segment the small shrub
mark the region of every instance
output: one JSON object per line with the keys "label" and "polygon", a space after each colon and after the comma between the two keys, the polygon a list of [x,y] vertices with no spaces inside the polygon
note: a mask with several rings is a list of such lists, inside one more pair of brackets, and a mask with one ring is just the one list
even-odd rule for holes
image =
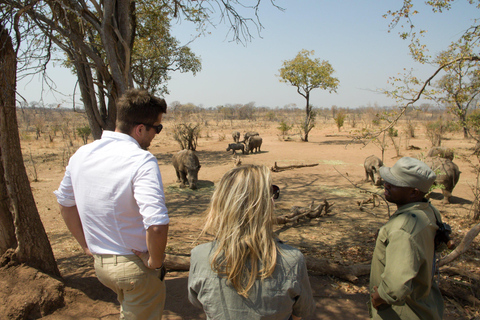
{"label": "small shrub", "polygon": [[285,135],[289,132],[288,131],[292,129],[292,126],[287,124],[286,122],[282,120],[278,128],[276,129],[280,130],[281,134],[283,138],[284,139],[285,139]]}
{"label": "small shrub", "polygon": [[180,145],[182,149],[186,149],[196,151],[197,141],[200,136],[201,132],[201,128],[200,124],[196,124],[188,123],[190,124],[181,123],[174,126],[174,138]]}
{"label": "small shrub", "polygon": [[87,144],[88,140],[89,135],[90,137],[91,131],[91,130],[89,126],[85,126],[83,127],[77,128],[77,133],[82,139],[84,144]]}
{"label": "small shrub", "polygon": [[411,138],[415,138],[415,125],[412,121],[408,121],[406,125],[405,132],[407,136],[407,137]]}
{"label": "small shrub", "polygon": [[381,119],[379,115],[377,114],[376,114],[374,119],[372,120],[372,124],[375,126],[379,126],[381,122]]}
{"label": "small shrub", "polygon": [[344,122],[346,117],[346,113],[342,111],[339,111],[334,118],[336,124],[338,129],[339,132],[344,125]]}
{"label": "small shrub", "polygon": [[397,137],[398,135],[398,130],[394,129],[396,128],[390,127],[388,130],[388,135],[391,137]]}

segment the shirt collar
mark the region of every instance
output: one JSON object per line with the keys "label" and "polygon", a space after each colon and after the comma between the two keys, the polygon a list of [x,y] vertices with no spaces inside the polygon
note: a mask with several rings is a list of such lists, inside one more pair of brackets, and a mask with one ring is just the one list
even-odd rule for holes
{"label": "shirt collar", "polygon": [[136,140],[131,136],[127,134],[119,132],[104,130],[102,133],[102,139],[110,139],[126,141],[135,143],[140,149],[140,146],[137,140]]}
{"label": "shirt collar", "polygon": [[421,202],[414,202],[406,204],[397,209],[391,218],[392,218],[401,214],[408,211],[413,210],[419,209],[420,210],[424,210],[428,208],[429,206],[429,201],[423,201]]}

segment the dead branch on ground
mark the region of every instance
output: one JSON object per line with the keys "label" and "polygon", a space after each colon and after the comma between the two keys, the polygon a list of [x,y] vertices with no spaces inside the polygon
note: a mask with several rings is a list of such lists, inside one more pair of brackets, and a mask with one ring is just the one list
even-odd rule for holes
{"label": "dead branch on ground", "polygon": [[376,217],[377,216],[372,210],[368,209],[365,205],[371,203],[373,204],[373,208],[374,208],[380,205],[380,200],[377,198],[380,197],[376,194],[371,194],[371,197],[367,199],[359,201],[357,201],[357,205],[359,206],[360,211],[367,212],[368,212],[375,216]]}
{"label": "dead branch on ground", "polygon": [[460,243],[451,253],[444,257],[438,260],[437,268],[438,266],[438,268],[445,265],[450,263],[451,262],[456,259],[465,252],[466,252],[472,242],[475,238],[480,232],[480,223],[478,223],[466,234]]}
{"label": "dead branch on ground", "polygon": [[[387,205],[387,209],[388,217],[390,217],[390,209],[386,200],[380,195],[374,192],[365,189],[358,186],[354,183],[346,176],[344,175],[334,166],[333,168],[354,187],[360,190],[365,193],[373,195],[372,196],[372,198],[377,198],[377,197],[383,200]],[[363,208],[363,204],[358,204],[358,201],[357,203],[359,206],[361,211],[365,211],[369,212],[375,216],[377,215],[372,212],[364,207]],[[368,203],[369,199],[367,199],[364,203]],[[375,201],[374,203],[374,208],[375,206]]]}
{"label": "dead branch on ground", "polygon": [[234,167],[237,167],[241,165],[242,163],[241,159],[235,154],[232,156]]}
{"label": "dead branch on ground", "polygon": [[274,172],[279,172],[287,170],[296,168],[309,167],[313,167],[318,165],[318,163],[316,164],[306,164],[298,165],[282,166],[278,166],[276,161],[274,164],[275,165],[271,167],[271,171]]}
{"label": "dead branch on ground", "polygon": [[327,214],[330,209],[335,203],[329,204],[325,198],[323,202],[314,208],[314,202],[313,200],[309,207],[303,207],[293,206],[290,210],[290,214],[277,217],[276,224],[285,224],[291,222],[298,222],[300,219],[305,218],[313,219],[321,216]]}

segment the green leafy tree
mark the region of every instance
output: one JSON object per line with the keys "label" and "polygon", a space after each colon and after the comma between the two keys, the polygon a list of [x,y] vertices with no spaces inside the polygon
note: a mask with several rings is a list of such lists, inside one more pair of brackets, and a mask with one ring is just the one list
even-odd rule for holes
{"label": "green leafy tree", "polygon": [[[437,87],[442,95],[438,100],[447,105],[450,111],[457,116],[463,128],[464,138],[468,138],[468,127],[466,121],[467,113],[469,108],[476,100],[476,98],[480,92],[480,67],[474,62],[467,60],[459,60],[445,67],[446,74],[437,82]],[[438,57],[438,64],[442,65],[452,59],[457,54],[455,50],[442,52]]]}
{"label": "green leafy tree", "polygon": [[[249,31],[251,24],[261,30],[258,12],[262,0],[256,1],[250,5],[235,1],[210,0],[202,1],[180,0],[148,0],[68,1],[46,0],[42,1],[0,0],[0,20],[15,30],[26,30],[20,38],[20,32],[14,39],[22,40],[28,48],[24,53],[23,58],[39,70],[45,72],[46,66],[51,59],[54,50],[58,50],[66,55],[66,63],[71,66],[77,76],[81,97],[94,138],[99,139],[104,129],[114,130],[116,118],[116,102],[126,90],[134,86],[133,69],[137,60],[132,61],[132,57],[152,57],[143,50],[134,47],[136,39],[140,39],[138,32],[158,32],[149,23],[156,20],[142,20],[146,17],[150,17],[156,12],[165,14],[169,17],[180,18],[197,24],[199,34],[204,33],[206,25],[212,24],[211,15],[217,13],[230,22],[233,39],[239,41],[249,41],[252,37]],[[167,47],[161,47],[156,61],[172,54],[183,57],[179,60],[180,69],[199,70],[191,53],[184,48],[177,48],[176,52],[161,51],[165,48],[171,48],[166,40]],[[152,90],[158,88],[158,84],[163,83],[162,72],[153,72],[145,69],[145,77],[136,77],[139,82]],[[161,34],[142,34],[141,38],[151,38],[157,45]],[[161,81],[148,83],[148,73],[157,75]],[[140,12],[137,18],[137,7],[149,10],[151,14]],[[176,66],[163,61],[160,66]],[[253,12],[255,18],[247,16]],[[156,51],[154,47],[147,51]],[[149,69],[156,65],[150,64]],[[30,68],[29,73],[35,73]]]}
{"label": "green leafy tree", "polygon": [[315,53],[304,49],[299,52],[295,58],[291,60],[287,60],[283,62],[283,67],[279,69],[280,81],[287,83],[297,88],[297,92],[306,99],[306,113],[305,120],[302,127],[304,141],[308,141],[308,137],[309,133],[314,126],[313,106],[310,105],[310,94],[312,90],[318,88],[332,92],[336,92],[339,83],[338,79],[332,76],[334,70],[329,62],[318,58],[312,59],[309,57]]}
{"label": "green leafy tree", "polygon": [[[433,57],[428,54],[428,47],[422,42],[422,36],[428,31],[415,29],[414,18],[417,13],[418,3],[412,0],[404,0],[401,9],[389,11],[384,17],[390,16],[392,20],[389,26],[391,30],[400,25],[400,30],[399,34],[402,39],[410,39],[409,50],[414,60],[420,63],[433,65],[437,68],[428,78],[423,80],[417,77],[410,71],[399,77],[391,77],[389,82],[395,88],[391,90],[383,90],[384,93],[398,101],[399,107],[396,113],[392,113],[385,130],[394,125],[405,113],[409,107],[422,98],[429,98],[434,100],[443,99],[450,102],[451,109],[460,119],[464,123],[466,113],[465,109],[478,93],[478,73],[476,65],[480,62],[479,50],[480,46],[480,20],[474,20],[469,28],[455,40],[451,43],[448,49]],[[441,13],[451,9],[456,3],[451,0],[439,0],[437,1],[426,1],[425,5],[430,6],[434,13]],[[468,3],[472,5],[472,10],[480,10],[480,0],[469,0]],[[442,71],[446,71],[447,75],[438,81],[437,89],[429,87],[433,81],[442,77]],[[455,79],[463,84],[454,83]]]}
{"label": "green leafy tree", "polygon": [[172,72],[178,71],[183,73],[191,71],[194,75],[201,70],[201,63],[199,57],[198,59],[188,46],[180,46],[178,40],[171,36],[170,31],[171,26],[170,19],[167,12],[159,10],[158,6],[156,2],[142,1],[138,1],[136,11],[137,23],[136,32],[137,36],[132,51],[132,75],[135,83],[153,94],[168,94],[167,83],[171,78],[169,74]]}

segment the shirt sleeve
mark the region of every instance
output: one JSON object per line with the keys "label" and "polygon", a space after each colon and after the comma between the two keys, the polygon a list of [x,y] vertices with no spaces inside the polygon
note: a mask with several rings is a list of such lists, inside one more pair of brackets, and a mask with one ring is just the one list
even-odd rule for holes
{"label": "shirt sleeve", "polygon": [[59,187],[58,190],[57,190],[53,192],[57,198],[57,202],[61,205],[65,207],[72,207],[76,205],[74,193],[71,178],[69,167],[67,166],[64,177],[61,182]]}
{"label": "shirt sleeve", "polygon": [[312,292],[305,260],[302,254],[298,266],[298,276],[297,283],[299,286],[299,294],[296,298],[293,308],[292,314],[298,317],[306,318],[313,314],[315,307],[315,303]]}
{"label": "shirt sleeve", "polygon": [[201,282],[198,278],[195,272],[195,265],[196,267],[195,260],[195,255],[193,251],[191,253],[191,258],[189,274],[188,281],[188,298],[191,303],[195,306],[203,309],[203,307],[201,303],[198,298],[198,293],[200,292]]}
{"label": "shirt sleeve", "polygon": [[153,156],[147,161],[143,163],[137,171],[133,180],[133,190],[135,199],[139,207],[140,214],[142,215],[145,229],[147,229],[153,225],[165,225],[169,223],[168,212],[165,203],[165,199],[161,174],[156,160]]}
{"label": "shirt sleeve", "polygon": [[378,292],[381,298],[389,304],[396,305],[400,305],[404,304],[406,297],[413,291],[412,280],[417,274],[419,270],[421,262],[420,256],[418,252],[418,247],[415,243],[410,234],[402,230],[397,230],[389,233],[389,241],[386,247],[386,263],[384,271],[381,276],[382,280],[378,288]]}

